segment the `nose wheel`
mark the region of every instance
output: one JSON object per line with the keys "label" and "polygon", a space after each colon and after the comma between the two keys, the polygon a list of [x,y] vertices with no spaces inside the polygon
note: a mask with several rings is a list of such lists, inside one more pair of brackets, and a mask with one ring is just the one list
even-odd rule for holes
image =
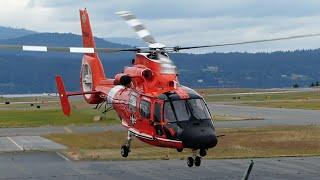
{"label": "nose wheel", "polygon": [[193,156],[192,157],[188,157],[187,159],[187,163],[188,167],[193,167],[195,165],[197,167],[199,167],[201,164],[201,157],[197,155],[197,151],[195,150],[191,151],[193,152]]}
{"label": "nose wheel", "polygon": [[205,149],[200,149],[199,155],[202,157],[205,157],[207,154],[207,150]]}
{"label": "nose wheel", "polygon": [[197,156],[196,155],[195,162],[195,166],[199,167],[201,164],[201,157]]}
{"label": "nose wheel", "polygon": [[187,162],[188,167],[192,167],[194,164],[194,159],[192,157],[188,157]]}
{"label": "nose wheel", "polygon": [[128,146],[124,145],[121,147],[121,156],[123,157],[127,157],[129,155],[130,149]]}
{"label": "nose wheel", "polygon": [[127,158],[130,152],[130,147],[132,139],[132,134],[128,131],[127,141],[126,142],[121,148],[121,156],[125,158],[126,156]]}
{"label": "nose wheel", "polygon": [[193,167],[194,164],[195,166],[198,167],[201,165],[201,157],[199,156],[194,157],[196,158],[190,157],[188,157],[187,162],[188,167]]}

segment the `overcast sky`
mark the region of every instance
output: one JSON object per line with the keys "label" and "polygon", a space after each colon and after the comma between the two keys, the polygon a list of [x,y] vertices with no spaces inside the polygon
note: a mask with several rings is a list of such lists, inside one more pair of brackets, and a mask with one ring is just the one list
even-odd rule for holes
{"label": "overcast sky", "polygon": [[[88,9],[95,35],[99,37],[137,37],[135,33],[127,26],[125,22],[113,13],[122,10],[129,10],[136,14],[146,25],[157,40],[169,46],[176,45],[197,45],[227,42],[243,41],[312,33],[320,33],[320,0],[270,0],[266,1],[258,0],[228,0],[224,1],[218,0],[163,0],[159,1],[145,0],[9,0],[1,0],[4,7],[1,11],[0,21],[0,25],[14,27],[25,28],[41,32],[69,32],[80,34],[79,16],[78,9],[86,7]],[[303,49],[314,49],[320,47],[320,38],[316,37],[299,40],[293,40],[281,42],[268,43],[228,47],[211,49],[209,51],[227,52],[232,51],[247,51],[251,52],[284,50]]]}

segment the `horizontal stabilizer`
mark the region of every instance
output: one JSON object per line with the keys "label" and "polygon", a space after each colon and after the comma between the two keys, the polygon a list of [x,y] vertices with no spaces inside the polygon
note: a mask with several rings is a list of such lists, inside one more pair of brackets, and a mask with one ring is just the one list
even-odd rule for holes
{"label": "horizontal stabilizer", "polygon": [[63,81],[61,76],[56,76],[56,83],[57,87],[60,100],[61,105],[63,112],[66,116],[69,116],[71,112],[71,109],[70,102],[69,102],[67,93],[65,89]]}

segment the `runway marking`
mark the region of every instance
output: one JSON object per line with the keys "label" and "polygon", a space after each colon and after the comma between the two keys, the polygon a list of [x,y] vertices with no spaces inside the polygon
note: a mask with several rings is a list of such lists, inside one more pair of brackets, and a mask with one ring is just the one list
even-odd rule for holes
{"label": "runway marking", "polygon": [[7,137],[10,141],[16,145],[19,149],[23,151],[25,149],[22,147],[14,141],[11,137]]}
{"label": "runway marking", "polygon": [[70,163],[71,160],[62,154],[58,152],[56,152],[56,154],[67,161],[69,161]]}
{"label": "runway marking", "polygon": [[286,91],[268,91],[256,92],[252,92],[238,93],[234,93],[218,94],[209,94],[206,96],[222,96],[239,95],[255,95],[272,94],[277,94],[294,93],[298,93],[302,92],[300,93],[307,92],[315,92],[319,90],[288,90]]}
{"label": "runway marking", "polygon": [[64,129],[66,132],[71,134],[72,133],[74,132],[69,128],[68,127],[64,127]]}

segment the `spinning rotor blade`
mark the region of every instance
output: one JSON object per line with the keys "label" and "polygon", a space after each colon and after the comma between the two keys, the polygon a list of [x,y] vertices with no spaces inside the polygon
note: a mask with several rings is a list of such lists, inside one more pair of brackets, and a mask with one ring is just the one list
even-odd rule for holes
{"label": "spinning rotor blade", "polygon": [[97,48],[77,47],[57,47],[37,46],[17,45],[0,45],[0,50],[16,50],[21,51],[40,52],[63,52],[76,53],[91,54],[99,52],[103,53],[122,52],[131,51],[136,52],[140,50],[141,49],[135,48]]}
{"label": "spinning rotor blade", "polygon": [[251,41],[247,41],[230,43],[226,43],[210,45],[196,46],[182,47],[178,46],[169,48],[166,49],[171,50],[177,52],[181,50],[196,49],[202,48],[217,47],[230,46],[246,44],[250,44],[267,42],[278,41],[294,39],[306,38],[311,37],[320,36],[320,33],[317,33],[313,34],[308,34],[292,36],[276,38],[268,39],[264,39]]}
{"label": "spinning rotor blade", "polygon": [[152,43],[149,47],[129,48],[101,48],[79,47],[54,47],[42,46],[20,45],[0,45],[0,50],[16,50],[20,51],[41,52],[58,52],[77,53],[84,54],[103,53],[126,52],[147,52],[145,53],[153,52],[156,50],[151,50],[148,48],[154,49],[158,49],[156,51],[161,52],[177,52],[181,50],[196,49],[202,48],[217,47],[230,46],[246,44],[250,44],[267,42],[287,40],[294,39],[298,39],[312,37],[320,36],[320,33],[315,33],[313,34],[308,34],[292,36],[276,38],[268,39],[264,39],[251,41],[247,41],[230,43],[226,43],[210,45],[196,46],[183,47],[179,46],[173,47],[166,47],[159,43]]}
{"label": "spinning rotor blade", "polygon": [[154,38],[151,34],[146,28],[140,20],[135,17],[131,12],[125,11],[122,11],[115,13],[125,20],[128,25],[133,28],[136,33],[137,33],[139,37],[145,41],[146,43],[151,44],[155,44],[156,42]]}

